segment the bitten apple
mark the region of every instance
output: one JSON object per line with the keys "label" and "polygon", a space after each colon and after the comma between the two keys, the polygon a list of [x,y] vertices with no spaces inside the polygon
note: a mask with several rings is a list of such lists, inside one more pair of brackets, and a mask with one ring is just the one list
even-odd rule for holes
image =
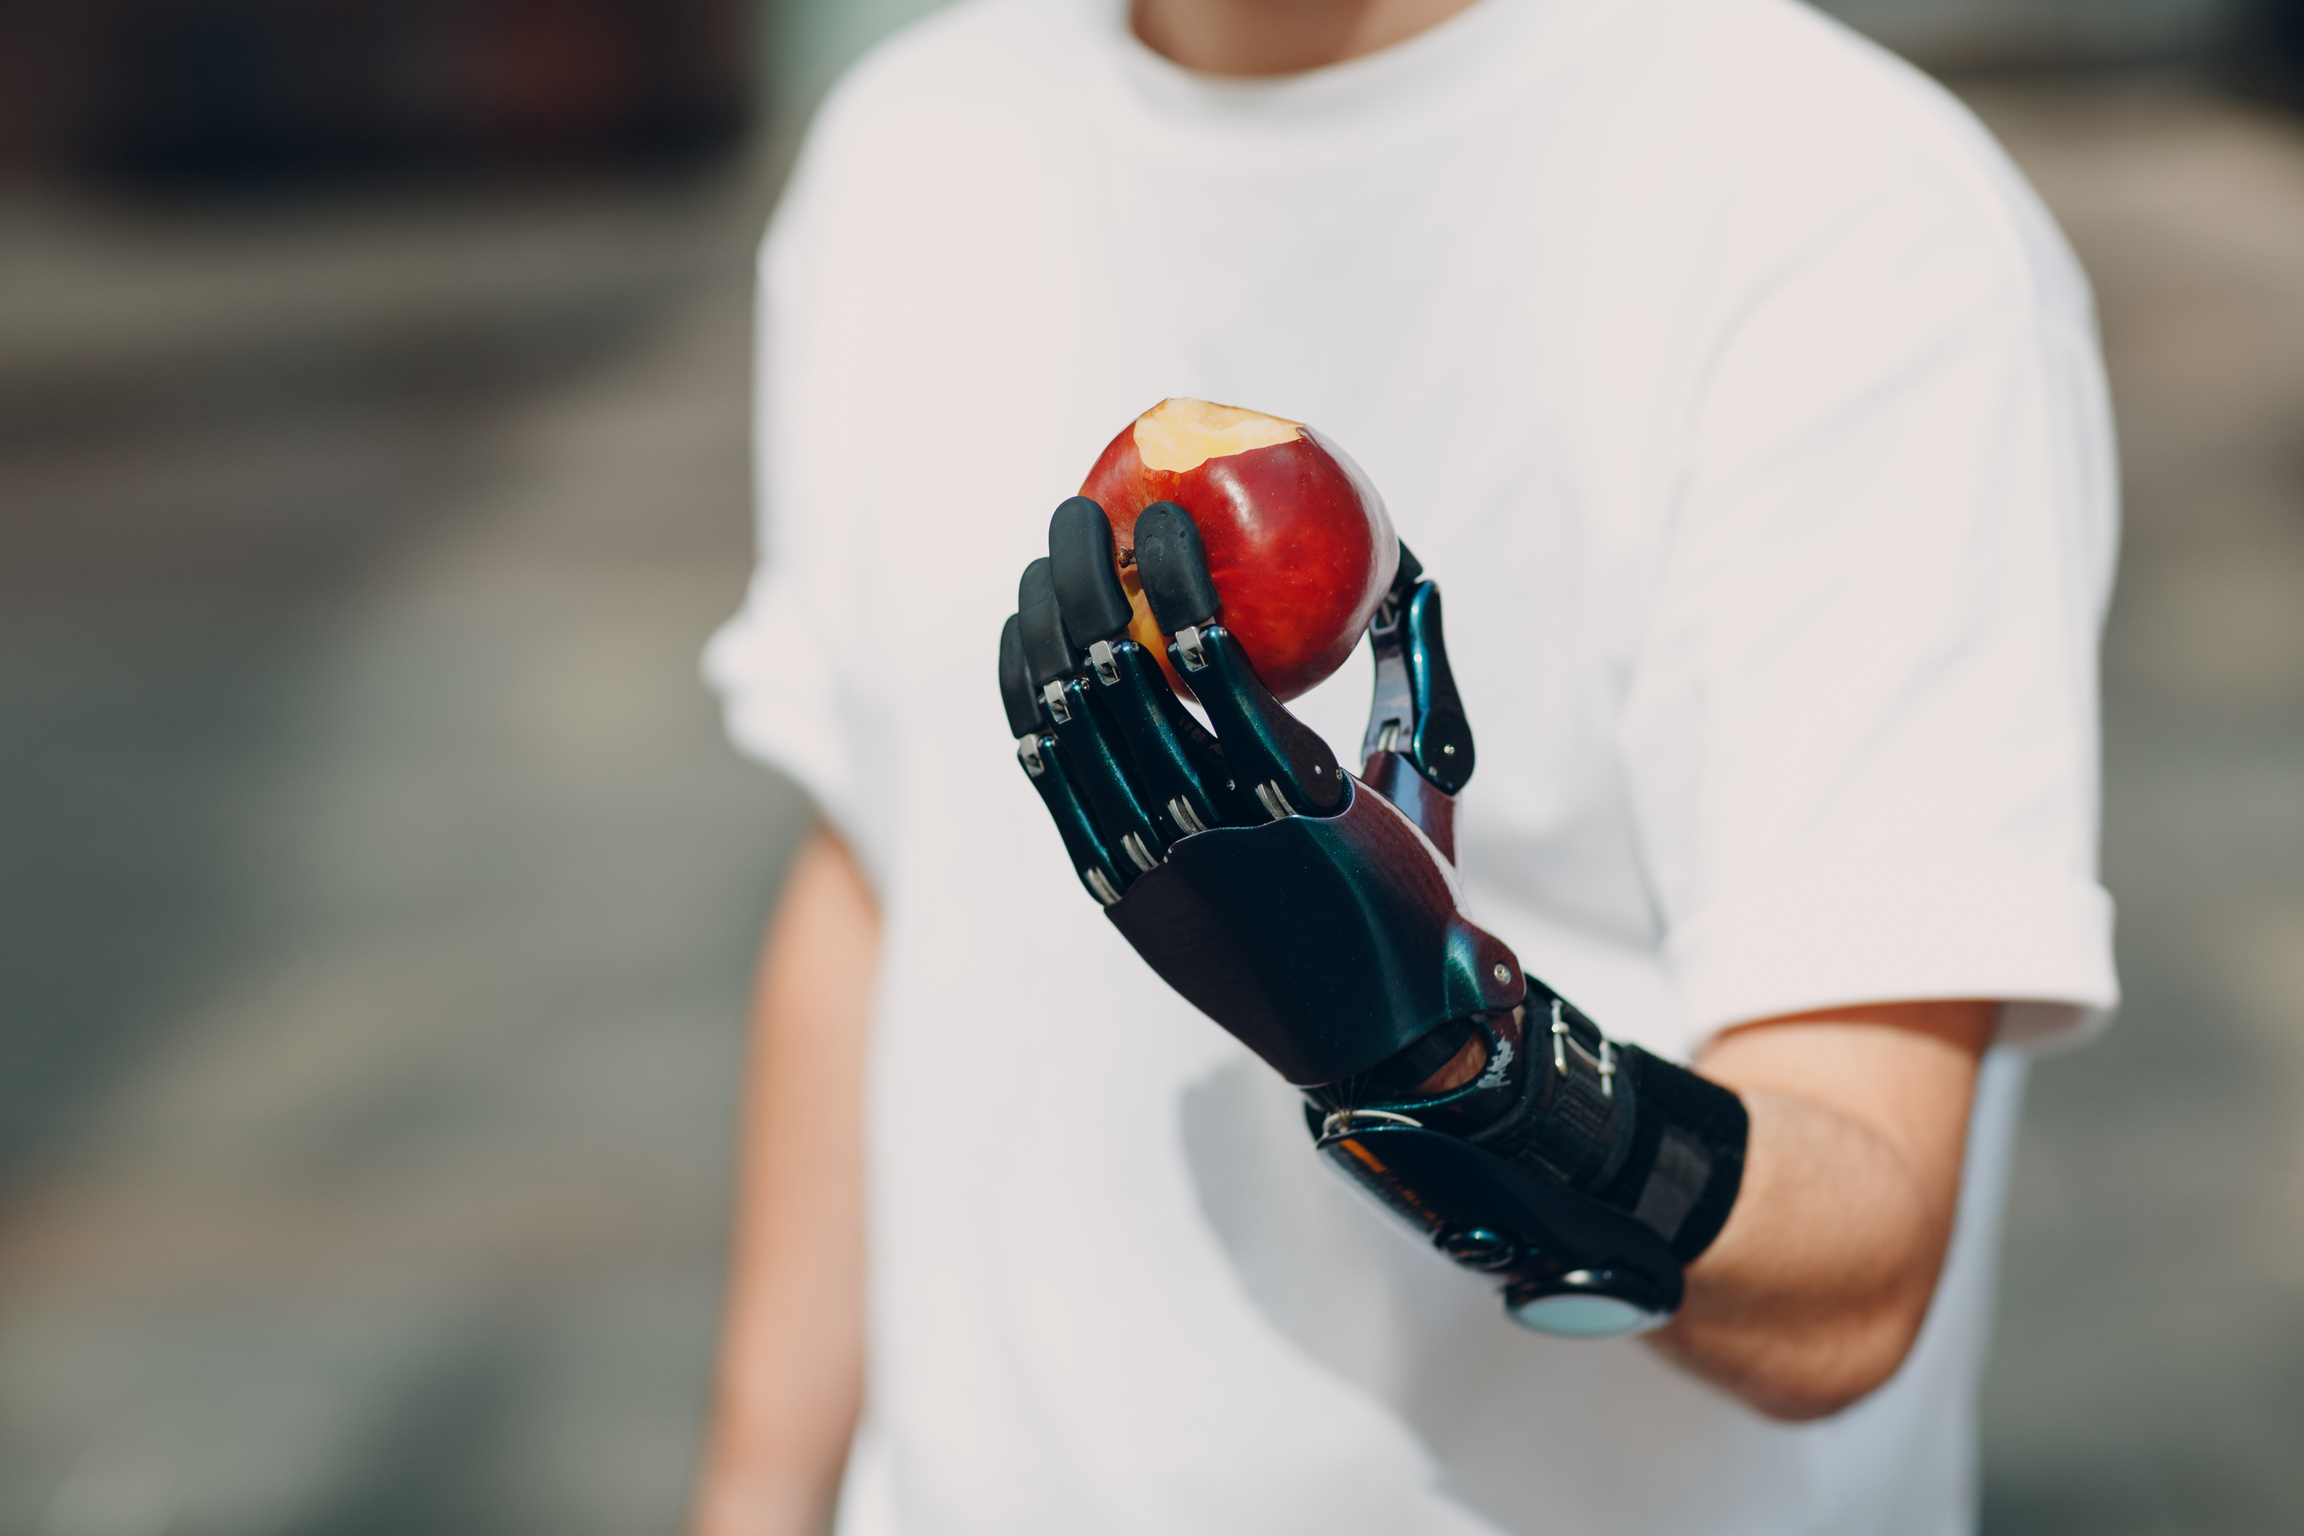
{"label": "bitten apple", "polygon": [[1138,514],[1154,502],[1173,501],[1190,513],[1200,533],[1221,605],[1218,619],[1243,646],[1265,686],[1282,701],[1296,698],[1332,674],[1351,653],[1396,574],[1399,546],[1381,499],[1364,474],[1343,452],[1301,423],[1212,402],[1173,398],[1160,402],[1119,433],[1101,454],[1079,492],[1100,504],[1114,527],[1121,579],[1135,609],[1130,634],[1158,658],[1178,692],[1190,693],[1173,667],[1134,570],[1134,528]]}

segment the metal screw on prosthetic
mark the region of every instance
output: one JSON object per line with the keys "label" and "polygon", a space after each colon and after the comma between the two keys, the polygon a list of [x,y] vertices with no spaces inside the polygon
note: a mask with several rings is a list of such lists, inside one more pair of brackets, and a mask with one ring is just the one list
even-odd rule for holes
{"label": "metal screw on prosthetic", "polygon": [[1169,501],[1146,508],[1135,524],[1137,567],[1156,622],[1175,639],[1169,653],[1214,722],[1234,781],[1253,796],[1269,819],[1334,813],[1346,803],[1344,772],[1324,740],[1289,713],[1261,682],[1243,648],[1219,622],[1220,606],[1198,531],[1185,509]]}
{"label": "metal screw on prosthetic", "polygon": [[1004,626],[1000,644],[999,676],[1003,702],[1020,761],[1055,824],[1082,884],[1103,906],[1118,902],[1128,882],[1067,769],[1063,749],[1050,729],[1043,704],[1031,684],[1025,663],[1018,616],[1011,615]]}
{"label": "metal screw on prosthetic", "polygon": [[1075,659],[1084,661],[1109,719],[1118,727],[1133,760],[1140,799],[1159,808],[1172,839],[1187,836],[1229,820],[1219,807],[1228,776],[1222,750],[1181,705],[1153,657],[1127,636],[1133,609],[1115,571],[1111,525],[1096,502],[1077,496],[1058,506],[1049,526],[1050,570],[1063,625]]}
{"label": "metal screw on prosthetic", "polygon": [[1163,858],[1168,840],[1135,790],[1120,732],[1108,721],[1081,675],[1065,632],[1047,558],[1041,558],[1028,565],[1019,587],[1019,630],[1028,677],[1043,704],[1077,787],[1084,793],[1109,841],[1116,844],[1131,874],[1155,869]]}

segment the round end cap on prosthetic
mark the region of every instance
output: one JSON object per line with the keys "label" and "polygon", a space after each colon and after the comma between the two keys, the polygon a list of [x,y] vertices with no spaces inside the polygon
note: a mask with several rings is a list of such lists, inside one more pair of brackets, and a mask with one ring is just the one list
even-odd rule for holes
{"label": "round end cap on prosthetic", "polygon": [[1505,1313],[1516,1323],[1538,1333],[1578,1339],[1602,1339],[1632,1336],[1652,1331],[1670,1320],[1671,1312],[1653,1309],[1608,1290],[1616,1278],[1606,1272],[1576,1271],[1556,1282],[1567,1289],[1526,1292],[1516,1287],[1506,1292]]}

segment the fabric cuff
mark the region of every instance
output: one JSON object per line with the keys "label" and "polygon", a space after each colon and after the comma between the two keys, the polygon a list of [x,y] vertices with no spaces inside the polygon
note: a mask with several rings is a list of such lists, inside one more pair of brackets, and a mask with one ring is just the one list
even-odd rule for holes
{"label": "fabric cuff", "polygon": [[733,744],[746,755],[781,770],[799,783],[823,817],[845,836],[850,836],[852,783],[839,724],[838,683],[822,645],[789,596],[772,588],[759,592],[709,640],[702,657],[702,674],[722,701],[726,729]]}
{"label": "fabric cuff", "polygon": [[1979,878],[1972,870],[1955,879],[1901,880],[1892,888],[1858,882],[1818,882],[1721,904],[1675,929],[1666,949],[1679,980],[1692,1050],[1713,1033],[1739,1023],[1842,1005],[1939,999],[1998,999],[2005,1003],[1997,1041],[2037,1053],[2077,1045],[2106,1026],[2120,998],[2112,957],[2113,903],[2097,883],[2029,872]]}

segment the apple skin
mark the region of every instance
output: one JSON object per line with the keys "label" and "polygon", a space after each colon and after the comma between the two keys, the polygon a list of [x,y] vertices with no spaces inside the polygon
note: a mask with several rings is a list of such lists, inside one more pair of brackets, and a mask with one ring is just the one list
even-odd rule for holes
{"label": "apple skin", "polygon": [[1398,543],[1383,502],[1363,472],[1340,450],[1306,426],[1291,440],[1211,458],[1186,471],[1153,470],[1143,463],[1132,422],[1107,445],[1079,491],[1101,506],[1114,527],[1122,580],[1135,610],[1129,635],[1157,657],[1172,686],[1186,698],[1192,693],[1175,669],[1136,576],[1133,558],[1135,520],[1146,507],[1163,500],[1184,506],[1198,528],[1221,604],[1217,620],[1242,644],[1265,687],[1283,702],[1298,697],[1334,673],[1353,652],[1397,572]]}

